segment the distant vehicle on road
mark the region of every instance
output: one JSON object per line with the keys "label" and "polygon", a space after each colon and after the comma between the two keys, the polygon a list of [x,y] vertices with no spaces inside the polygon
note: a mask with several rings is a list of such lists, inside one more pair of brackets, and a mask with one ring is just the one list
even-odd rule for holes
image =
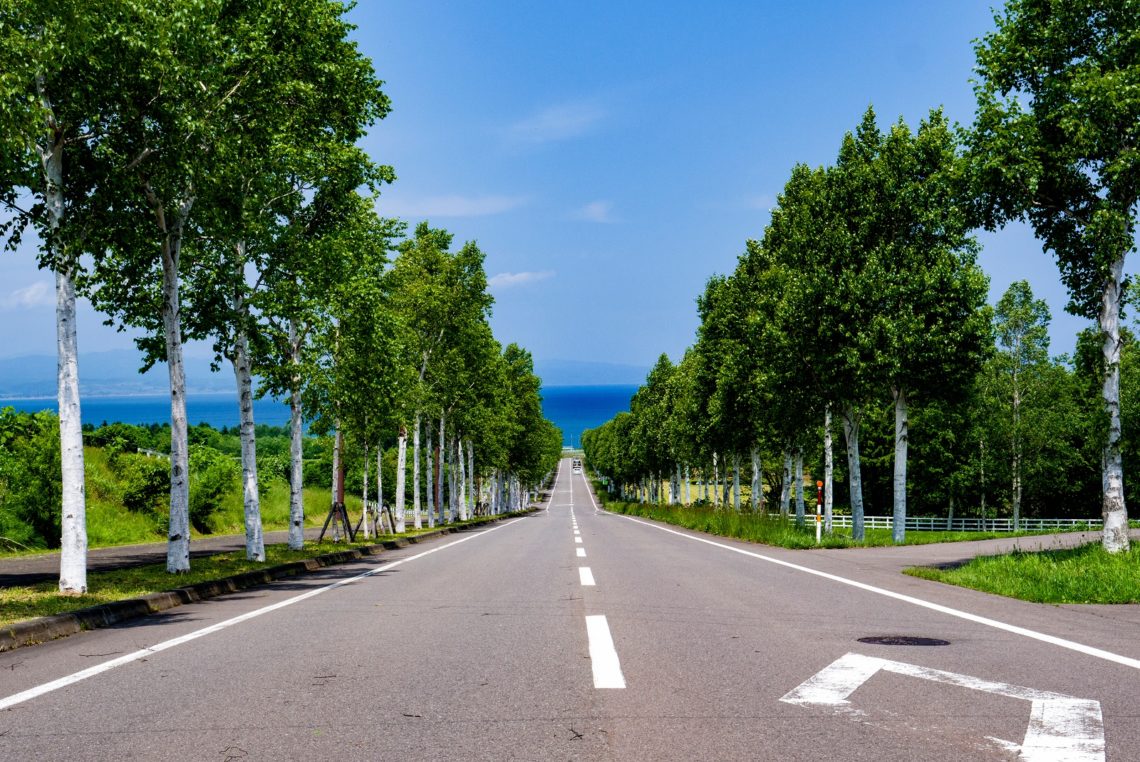
{"label": "distant vehicle on road", "polygon": [[582,463],[580,459],[574,458],[572,461],[572,471],[574,474],[578,474],[582,473]]}

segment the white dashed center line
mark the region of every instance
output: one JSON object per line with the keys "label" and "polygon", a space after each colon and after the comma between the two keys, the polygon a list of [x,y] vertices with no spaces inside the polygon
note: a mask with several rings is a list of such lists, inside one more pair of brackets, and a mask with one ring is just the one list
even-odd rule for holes
{"label": "white dashed center line", "polygon": [[579,572],[581,585],[586,586],[595,586],[595,581],[593,577],[591,569],[588,567],[579,567]]}
{"label": "white dashed center line", "polygon": [[595,689],[624,689],[626,685],[605,615],[586,616],[587,630]]}

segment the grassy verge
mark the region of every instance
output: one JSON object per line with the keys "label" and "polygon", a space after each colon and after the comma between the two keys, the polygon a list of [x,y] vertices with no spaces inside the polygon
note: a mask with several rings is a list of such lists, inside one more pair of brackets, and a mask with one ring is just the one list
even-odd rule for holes
{"label": "grassy verge", "polygon": [[[168,574],[163,563],[92,573],[88,577],[89,592],[80,596],[65,596],[58,593],[58,582],[54,581],[29,586],[0,588],[0,627],[19,621],[68,612],[88,607],[219,579],[270,566],[306,559],[333,552],[379,544],[387,540],[404,539],[433,531],[425,528],[419,531],[412,530],[400,536],[388,535],[357,543],[305,543],[303,550],[293,551],[283,544],[266,546],[266,563],[247,561],[244,550],[193,559],[190,572],[179,575]],[[503,518],[482,517],[449,525],[454,528],[472,526]]]}
{"label": "grassy verge", "polygon": [[1140,604],[1140,545],[1134,544],[1128,553],[1108,554],[1098,542],[1076,548],[1029,552],[1016,551],[1007,555],[979,557],[964,565],[948,569],[920,567],[904,570],[910,575],[1033,602],[1058,604],[1065,603]]}
{"label": "grassy verge", "polygon": [[[737,513],[731,510],[719,510],[706,506],[665,506],[637,503],[609,502],[604,506],[613,512],[643,517],[708,533],[786,548],[803,549],[820,547],[831,548],[885,546],[894,545],[890,530],[866,529],[864,542],[852,541],[850,528],[838,528],[831,534],[824,534],[818,546],[815,540],[814,516],[810,517],[803,526],[797,526],[793,518],[785,518],[772,514]],[[1038,533],[953,532],[940,531],[907,531],[905,544],[911,545],[1002,538]]]}

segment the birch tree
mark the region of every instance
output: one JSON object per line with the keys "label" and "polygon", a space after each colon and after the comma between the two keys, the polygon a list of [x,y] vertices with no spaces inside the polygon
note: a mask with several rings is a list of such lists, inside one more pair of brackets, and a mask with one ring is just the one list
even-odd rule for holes
{"label": "birch tree", "polygon": [[998,343],[1001,348],[1002,365],[1010,385],[1010,427],[1011,499],[1014,531],[1020,530],[1022,487],[1022,459],[1023,455],[1021,429],[1022,405],[1024,395],[1033,382],[1031,375],[1035,369],[1048,360],[1048,326],[1050,319],[1048,307],[1044,301],[1035,299],[1027,281],[1022,280],[1012,283],[996,306],[994,317]]}
{"label": "birch tree", "polygon": [[107,127],[101,113],[116,67],[133,66],[130,52],[121,43],[120,5],[114,1],[93,6],[69,0],[49,2],[12,1],[0,8],[0,201],[10,214],[0,233],[12,250],[19,245],[23,231],[32,226],[42,243],[38,263],[55,274],[57,351],[57,391],[62,479],[60,593],[73,594],[86,593],[86,509],[76,323],[76,283],[83,244],[82,223],[76,211],[99,176],[81,156],[94,150]]}
{"label": "birch tree", "polygon": [[981,219],[991,229],[1014,219],[1027,219],[1047,250],[1055,256],[1070,296],[1069,311],[1098,321],[1103,359],[1102,394],[1107,424],[1103,433],[1102,480],[1103,547],[1111,553],[1129,548],[1127,510],[1124,496],[1120,406],[1121,307],[1126,293],[1125,258],[1136,249],[1137,216],[1140,207],[1140,100],[1133,95],[1140,84],[1140,65],[1134,49],[1140,10],[1134,0],[1077,0],[1062,4],[1038,0],[1010,0],[996,19],[996,29],[976,44],[978,109],[971,137],[975,185]]}

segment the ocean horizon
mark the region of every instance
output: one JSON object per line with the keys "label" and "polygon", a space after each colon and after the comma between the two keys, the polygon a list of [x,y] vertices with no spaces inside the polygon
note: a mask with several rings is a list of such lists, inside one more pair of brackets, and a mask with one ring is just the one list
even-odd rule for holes
{"label": "ocean horizon", "polygon": [[[564,447],[580,447],[582,431],[601,425],[619,412],[629,409],[629,403],[637,385],[576,385],[543,387],[541,391],[544,415],[562,430]],[[116,422],[138,425],[169,422],[170,411],[169,394],[162,393],[89,396],[81,398],[82,421],[96,426]],[[217,429],[238,426],[239,411],[235,394],[226,392],[187,393],[187,420],[192,425],[205,423]],[[280,427],[289,425],[290,411],[286,403],[270,398],[254,400],[254,416],[256,423]],[[36,412],[43,410],[57,411],[57,400],[48,397],[28,398],[0,399],[0,408],[11,406],[19,411]]]}

